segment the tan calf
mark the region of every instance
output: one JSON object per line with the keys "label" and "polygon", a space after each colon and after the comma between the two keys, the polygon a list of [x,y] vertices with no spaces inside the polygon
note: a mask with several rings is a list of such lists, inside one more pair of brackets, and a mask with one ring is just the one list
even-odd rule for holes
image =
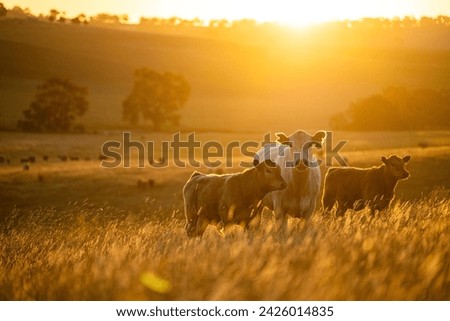
{"label": "tan calf", "polygon": [[338,205],[336,215],[340,216],[344,214],[347,209],[360,210],[366,207],[370,207],[372,215],[377,210],[381,211],[387,208],[394,196],[394,192],[398,181],[409,177],[409,173],[404,166],[411,158],[409,155],[402,158],[392,154],[387,160],[384,156],[381,159],[383,163],[381,166],[366,169],[349,167],[347,168],[330,168],[326,175],[322,203],[325,211],[329,213],[337,201]]}
{"label": "tan calf", "polygon": [[185,227],[189,237],[202,236],[209,224],[215,225],[219,228],[226,227],[232,224],[239,224],[245,228],[251,223],[255,210],[261,203],[262,198],[269,192],[285,188],[286,184],[280,173],[280,168],[271,161],[267,160],[258,164],[255,168],[248,169],[240,173],[220,175],[210,174],[203,174],[198,172],[194,172],[183,188],[183,192],[186,223]]}

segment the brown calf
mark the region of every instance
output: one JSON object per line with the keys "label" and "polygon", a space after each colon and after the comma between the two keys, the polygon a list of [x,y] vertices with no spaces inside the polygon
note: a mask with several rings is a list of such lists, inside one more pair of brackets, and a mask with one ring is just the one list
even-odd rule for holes
{"label": "brown calf", "polygon": [[280,173],[280,167],[276,165],[271,161],[267,160],[259,164],[255,167],[244,171],[240,173],[219,175],[213,174],[203,174],[198,172],[194,172],[183,188],[183,192],[186,223],[185,227],[189,237],[202,236],[209,224],[216,225],[218,229],[227,227],[232,224],[239,224],[245,228],[251,223],[255,210],[261,203],[262,198],[269,192],[285,188],[286,184]]}
{"label": "brown calf", "polygon": [[398,181],[409,177],[409,173],[404,166],[411,158],[409,155],[402,158],[392,154],[387,160],[385,157],[380,158],[384,164],[380,166],[366,169],[358,168],[330,168],[326,174],[322,202],[325,211],[329,213],[337,201],[338,207],[336,213],[337,217],[343,215],[347,209],[360,210],[366,207],[370,207],[372,215],[377,210],[381,211],[387,208],[394,196],[394,191]]}

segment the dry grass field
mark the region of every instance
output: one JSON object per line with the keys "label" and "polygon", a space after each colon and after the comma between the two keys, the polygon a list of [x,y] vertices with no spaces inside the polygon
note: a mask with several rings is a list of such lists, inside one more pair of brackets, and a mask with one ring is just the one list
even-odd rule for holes
{"label": "dry grass field", "polygon": [[[109,139],[117,139],[117,134],[75,135],[41,135],[10,133],[0,133],[0,154],[11,159],[11,164],[0,164],[0,300],[450,300],[450,146],[448,132],[419,133],[336,134],[335,139],[349,138],[349,142],[343,150],[351,165],[360,166],[378,165],[380,156],[412,154],[412,160],[407,167],[411,174],[410,180],[400,182],[393,206],[385,213],[371,218],[368,212],[348,213],[344,218],[324,217],[318,210],[309,222],[291,219],[288,230],[282,234],[274,231],[272,218],[268,211],[264,213],[262,230],[245,233],[238,227],[223,238],[210,226],[202,239],[188,239],[183,228],[184,222],[181,188],[193,169],[169,167],[164,169],[136,168],[102,169],[97,159],[101,144]],[[202,133],[199,140],[215,139],[223,143],[236,139],[260,141],[261,135]],[[27,172],[23,170],[19,159],[34,154],[37,159]],[[137,137],[158,141],[169,138],[168,134],[136,134]],[[137,186],[138,179],[154,179],[155,186],[141,189]],[[77,156],[81,160],[61,162],[56,156]],[[426,149],[417,145],[422,142],[428,143]],[[44,154],[50,156],[48,161],[41,160]]]}

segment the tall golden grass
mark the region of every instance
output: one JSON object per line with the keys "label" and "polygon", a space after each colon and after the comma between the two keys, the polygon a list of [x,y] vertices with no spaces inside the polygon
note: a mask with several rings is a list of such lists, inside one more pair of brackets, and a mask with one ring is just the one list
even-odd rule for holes
{"label": "tall golden grass", "polygon": [[111,206],[101,208],[87,204],[70,204],[63,212],[46,208],[36,209],[25,215],[16,209],[0,229],[0,299],[5,300],[296,300],[450,300],[450,191],[440,189],[421,199],[413,202],[395,202],[387,212],[373,217],[367,212],[347,213],[343,218],[325,217],[318,211],[309,222],[290,220],[288,230],[281,234],[273,230],[273,218],[265,212],[262,230],[258,231],[244,232],[238,227],[225,237],[219,236],[213,228],[209,228],[202,239],[188,239],[183,228],[182,213],[161,207],[150,212],[132,213]]}

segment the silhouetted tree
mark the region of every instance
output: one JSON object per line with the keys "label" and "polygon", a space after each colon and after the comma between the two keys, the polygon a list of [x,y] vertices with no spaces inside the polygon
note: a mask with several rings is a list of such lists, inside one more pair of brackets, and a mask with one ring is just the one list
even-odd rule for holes
{"label": "silhouetted tree", "polygon": [[24,131],[32,131],[41,132],[45,131],[52,132],[66,132],[73,129],[74,121],[77,117],[81,116],[88,110],[87,89],[88,88],[76,85],[70,81],[65,79],[55,77],[47,79],[44,83],[37,86],[37,92],[28,109],[23,111],[24,118],[18,122],[18,128]]}
{"label": "silhouetted tree", "polygon": [[125,14],[121,15],[113,15],[105,13],[100,13],[93,17],[92,16],[90,21],[94,23],[107,24],[118,24],[125,23],[129,21],[128,15]]}
{"label": "silhouetted tree", "polygon": [[231,26],[231,24],[228,20],[224,19],[219,19],[221,20],[210,20],[209,25],[210,28],[226,28]]}
{"label": "silhouetted tree", "polygon": [[379,130],[415,130],[438,129],[450,129],[450,120],[448,116],[450,113],[450,90],[444,90],[438,91],[431,89],[422,89],[410,90],[400,87],[389,87],[382,90],[380,94],[373,95],[363,98],[351,103],[348,109],[344,112],[335,114],[330,117],[330,125],[333,129],[342,130],[372,131]]}
{"label": "silhouetted tree", "polygon": [[151,121],[155,130],[159,130],[163,124],[167,122],[178,125],[180,117],[178,111],[184,106],[190,95],[190,86],[182,76],[168,72],[164,73],[160,73],[146,68],[142,68],[135,71],[133,88],[131,92],[126,98],[123,103],[123,118],[128,121],[133,125],[137,124],[140,118]]}
{"label": "silhouetted tree", "polygon": [[0,3],[0,16],[3,16],[7,14],[7,10],[4,6],[3,3]]}
{"label": "silhouetted tree", "polygon": [[80,17],[74,17],[76,18],[72,18],[71,21],[72,24],[80,24],[81,22],[79,18]]}
{"label": "silhouetted tree", "polygon": [[140,25],[156,26],[160,26],[162,23],[160,18],[149,18],[141,17],[140,20]]}
{"label": "silhouetted tree", "polygon": [[54,9],[51,9],[48,18],[49,21],[54,22],[58,20],[60,14],[58,10]]}

